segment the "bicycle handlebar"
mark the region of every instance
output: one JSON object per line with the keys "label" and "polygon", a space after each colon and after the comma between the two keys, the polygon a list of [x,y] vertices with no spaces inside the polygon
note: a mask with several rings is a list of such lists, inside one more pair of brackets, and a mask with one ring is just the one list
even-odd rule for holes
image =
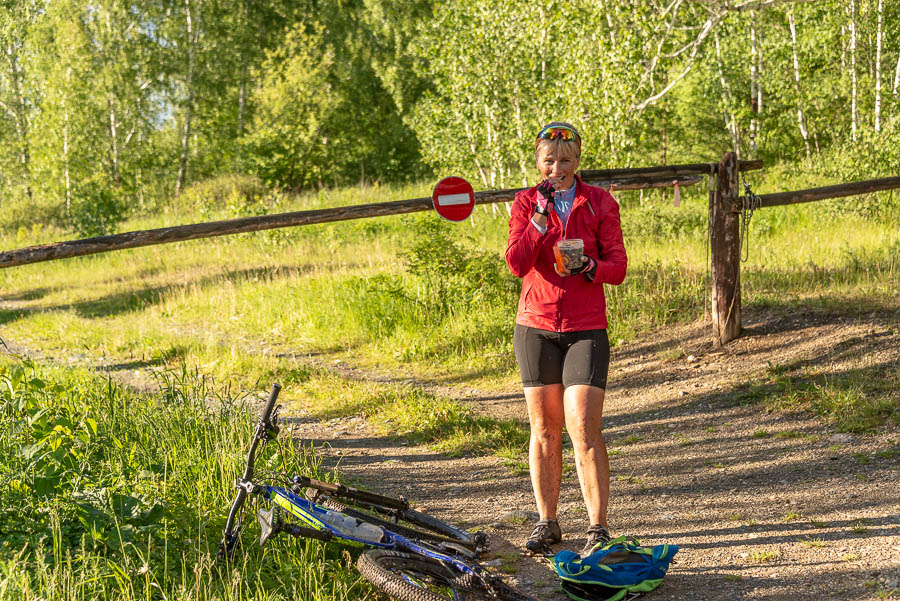
{"label": "bicycle handlebar", "polygon": [[263,411],[261,418],[263,422],[268,423],[270,419],[277,398],[281,389],[281,385],[278,383],[274,383],[268,399]]}
{"label": "bicycle handlebar", "polygon": [[275,383],[258,422],[256,431],[248,453],[247,461],[243,475],[237,484],[238,493],[233,503],[228,516],[223,537],[219,547],[219,557],[230,553],[236,541],[236,536],[233,530],[235,519],[249,492],[245,485],[250,482],[252,477],[256,451],[261,441],[266,440],[267,432],[276,427],[271,422],[271,418],[277,398],[281,389],[281,384]]}

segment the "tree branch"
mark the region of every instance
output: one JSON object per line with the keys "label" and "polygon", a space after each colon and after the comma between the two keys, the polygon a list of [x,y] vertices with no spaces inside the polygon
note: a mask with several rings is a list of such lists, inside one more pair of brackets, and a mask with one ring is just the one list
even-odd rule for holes
{"label": "tree branch", "polygon": [[702,30],[695,39],[692,44],[692,50],[687,63],[682,72],[670,81],[663,90],[650,96],[640,103],[632,105],[631,111],[638,112],[642,111],[649,105],[654,103],[661,98],[667,93],[682,79],[690,72],[695,61],[700,46],[715,26],[719,23],[726,13],[724,10],[714,17],[709,19],[705,22]]}

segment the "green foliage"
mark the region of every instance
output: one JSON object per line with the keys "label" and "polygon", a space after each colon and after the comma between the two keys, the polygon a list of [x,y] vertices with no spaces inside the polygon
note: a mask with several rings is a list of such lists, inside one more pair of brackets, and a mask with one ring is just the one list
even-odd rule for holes
{"label": "green foliage", "polygon": [[[214,599],[278,595],[318,600],[359,598],[358,584],[345,562],[319,545],[279,544],[279,559],[252,550],[252,540],[246,540],[241,561],[220,571],[213,560],[238,472],[253,429],[253,417],[242,401],[214,391],[209,382],[184,370],[162,374],[160,394],[153,398],[140,397],[88,373],[44,370],[27,360],[0,359],[0,469],[7,484],[0,490],[0,589],[6,599],[37,589],[47,599],[138,599],[160,594],[170,598]],[[286,469],[324,479],[309,451],[291,441],[281,445],[268,445],[259,465],[267,469]]]}
{"label": "green foliage", "polygon": [[517,281],[510,275],[504,261],[494,253],[464,247],[456,238],[448,225],[433,219],[418,220],[410,248],[405,254],[408,272],[418,278],[416,302],[422,309],[426,322],[442,319],[451,315],[485,311],[492,307],[514,308],[519,288]]}
{"label": "green foliage", "polygon": [[672,240],[682,237],[689,238],[701,238],[706,235],[708,220],[708,208],[694,203],[684,204],[680,207],[674,207],[670,204],[661,205],[657,202],[646,204],[642,206],[630,206],[626,209],[628,214],[627,219],[623,219],[622,223],[623,235],[626,241],[649,239]]}
{"label": "green foliage", "polygon": [[70,213],[70,217],[73,229],[83,237],[98,236],[113,233],[119,223],[127,215],[128,207],[123,190],[113,188],[101,179],[94,179],[83,182],[75,188]]}
{"label": "green foliage", "polygon": [[177,210],[181,213],[197,213],[200,218],[207,218],[212,215],[224,211],[234,217],[265,213],[269,194],[267,189],[259,179],[250,176],[234,175],[224,175],[196,183],[187,188],[177,199]]}
{"label": "green foliage", "polygon": [[[287,189],[370,180],[408,181],[435,172],[464,174],[487,188],[515,187],[531,180],[534,130],[550,119],[568,119],[584,132],[583,168],[712,160],[735,145],[745,157],[786,163],[846,180],[893,173],[897,164],[898,103],[892,67],[900,45],[898,4],[861,2],[850,16],[845,2],[769,3],[738,11],[690,2],[669,6],[647,1],[606,3],[570,0],[546,6],[521,0],[445,2],[426,0],[305,1],[143,2],[64,0],[54,2],[15,0],[0,14],[0,137],[0,197],[69,205],[77,183],[105,177],[113,188],[129,190],[139,210],[165,203],[192,183],[229,174],[254,174],[271,187]],[[847,32],[852,17],[857,48],[852,52]],[[788,28],[789,16],[795,24],[796,43]]]}

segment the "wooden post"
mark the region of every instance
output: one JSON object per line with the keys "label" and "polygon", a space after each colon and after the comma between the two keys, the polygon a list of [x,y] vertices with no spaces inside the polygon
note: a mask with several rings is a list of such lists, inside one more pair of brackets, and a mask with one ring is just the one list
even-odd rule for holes
{"label": "wooden post", "polygon": [[741,331],[740,258],[739,213],[735,207],[738,197],[738,167],[736,155],[732,152],[727,152],[719,164],[716,193],[710,200],[709,215],[712,285],[712,314],[714,341],[717,346],[721,346],[739,336]]}

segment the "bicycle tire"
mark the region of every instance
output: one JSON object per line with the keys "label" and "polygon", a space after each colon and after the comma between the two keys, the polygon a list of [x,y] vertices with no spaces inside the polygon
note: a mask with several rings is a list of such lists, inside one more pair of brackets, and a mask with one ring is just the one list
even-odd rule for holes
{"label": "bicycle tire", "polygon": [[477,536],[423,513],[413,510],[402,511],[400,519],[416,526],[412,527],[388,519],[375,512],[348,505],[339,500],[329,496],[317,502],[328,509],[340,512],[373,524],[410,539],[426,542],[439,543],[456,543],[474,551],[479,546],[486,546],[486,538]]}
{"label": "bicycle tire", "polygon": [[479,578],[461,571],[452,565],[429,557],[391,550],[371,550],[359,556],[357,563],[358,571],[377,589],[400,601],[494,601],[537,601],[499,581],[487,584]]}

